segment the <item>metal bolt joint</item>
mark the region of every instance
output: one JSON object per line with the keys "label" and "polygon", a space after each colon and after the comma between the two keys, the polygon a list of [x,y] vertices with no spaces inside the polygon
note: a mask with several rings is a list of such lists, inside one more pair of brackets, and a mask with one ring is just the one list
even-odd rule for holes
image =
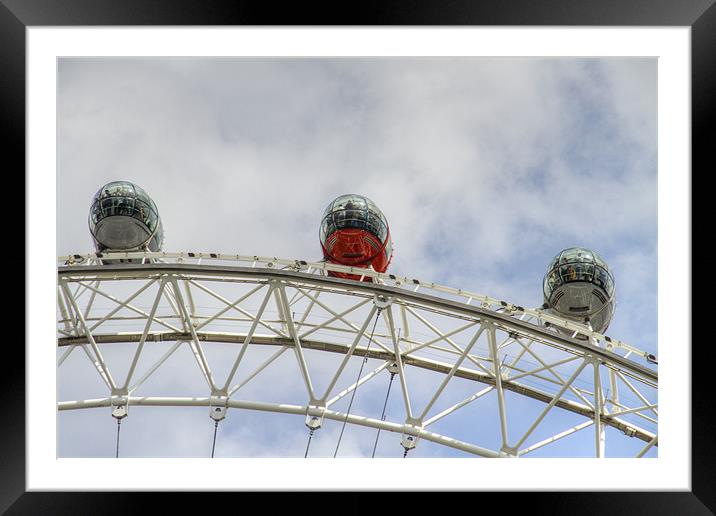
{"label": "metal bolt joint", "polygon": [[502,457],[517,458],[518,456],[518,451],[516,447],[504,446],[500,449],[500,453],[499,456]]}
{"label": "metal bolt joint", "polygon": [[307,409],[306,415],[305,424],[312,432],[317,429],[321,428],[324,418],[326,407],[325,400],[312,400]]}
{"label": "metal bolt joint", "polygon": [[374,294],[373,302],[376,307],[380,310],[382,310],[390,306],[394,302],[394,298],[382,295]]}
{"label": "metal bolt joint", "polygon": [[217,423],[225,418],[228,410],[228,397],[225,395],[218,394],[213,394],[210,398],[209,414],[211,419],[213,419]]}

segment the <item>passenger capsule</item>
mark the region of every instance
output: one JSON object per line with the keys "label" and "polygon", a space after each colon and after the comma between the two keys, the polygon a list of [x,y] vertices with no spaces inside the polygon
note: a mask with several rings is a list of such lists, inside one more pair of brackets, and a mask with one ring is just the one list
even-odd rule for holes
{"label": "passenger capsule", "polygon": [[[376,272],[385,272],[392,258],[392,242],[387,220],[379,208],[369,199],[363,195],[350,194],[338,197],[328,205],[323,214],[320,230],[320,240],[325,260],[331,263],[364,268],[372,267]],[[361,276],[341,273],[329,272],[330,276],[358,280]],[[363,279],[370,282],[371,278]]]}
{"label": "passenger capsule", "polygon": [[544,277],[543,286],[545,306],[560,316],[583,323],[588,322],[594,331],[604,333],[610,323],[615,308],[615,282],[605,261],[595,252],[585,248],[574,247],[563,250],[552,260]]}
{"label": "passenger capsule", "polygon": [[161,251],[164,235],[161,221],[155,203],[142,188],[127,181],[115,181],[107,184],[98,190],[93,199],[89,214],[89,227],[97,252],[112,251]]}

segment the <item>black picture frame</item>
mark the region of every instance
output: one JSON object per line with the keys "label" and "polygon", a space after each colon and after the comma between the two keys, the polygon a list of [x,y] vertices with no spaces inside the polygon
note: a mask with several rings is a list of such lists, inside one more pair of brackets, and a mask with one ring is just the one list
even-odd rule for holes
{"label": "black picture frame", "polygon": [[[716,139],[716,0],[504,0],[498,3],[466,0],[360,2],[350,9],[338,2],[325,7],[317,3],[287,3],[279,8],[268,2],[169,0],[0,0],[0,126],[3,132],[3,158],[8,176],[18,176],[25,167],[25,29],[32,26],[185,25],[519,25],[586,26],[691,26],[692,148],[692,175],[684,170],[684,180],[716,170],[712,148]],[[716,435],[708,382],[716,356],[712,343],[692,341],[692,491],[684,492],[511,493],[509,505],[515,508],[521,499],[530,504],[530,512],[556,514],[713,514],[716,509],[716,463],[712,436]],[[26,492],[25,427],[25,347],[7,340],[4,354],[14,367],[4,367],[0,379],[0,407],[5,417],[0,419],[0,512],[11,514],[126,514],[145,511],[148,494],[128,493]],[[164,501],[186,504],[186,493],[152,494]],[[423,504],[425,497],[413,492],[400,502]],[[481,506],[490,507],[485,497],[497,498],[501,494],[479,493]],[[347,507],[355,507],[352,499],[361,496],[355,491],[343,499]],[[218,511],[228,495],[213,494]],[[257,494],[242,493],[244,504],[253,502]],[[25,267],[25,279],[32,272]],[[667,344],[688,346],[688,342]]]}

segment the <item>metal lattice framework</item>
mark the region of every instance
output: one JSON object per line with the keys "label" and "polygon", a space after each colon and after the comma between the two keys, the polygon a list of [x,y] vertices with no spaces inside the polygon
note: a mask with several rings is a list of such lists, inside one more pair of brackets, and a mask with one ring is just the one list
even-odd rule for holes
{"label": "metal lattice framework", "polygon": [[[91,361],[106,388],[106,397],[58,401],[59,411],[111,406],[122,417],[131,406],[205,406],[218,422],[233,408],[303,415],[308,428],[318,429],[326,419],[402,434],[402,445],[410,450],[422,439],[484,457],[521,457],[592,426],[595,457],[605,457],[606,428],[613,427],[621,436],[643,440],[637,458],[658,445],[657,373],[654,369],[655,357],[635,347],[539,309],[530,309],[486,296],[408,278],[321,262],[209,253],[132,253],[61,256],[58,269],[58,368],[76,348]],[[166,362],[182,345],[191,349],[204,389],[192,396],[153,396],[142,389],[149,377],[168,368]],[[337,409],[357,388],[379,378],[385,369],[397,378],[403,409],[384,418]],[[271,382],[270,366],[286,353],[294,355],[292,371],[304,385],[293,403],[240,398],[248,383]],[[478,406],[489,395],[495,399],[493,417],[499,424],[499,446],[447,435],[445,422]],[[208,342],[230,344],[235,351],[227,375],[215,375],[204,350]],[[114,376],[101,352],[107,347],[128,344],[132,358],[125,376]],[[516,428],[509,397],[516,395],[540,408],[528,426]],[[546,438],[535,441],[534,436],[555,422],[548,417],[555,408],[582,417],[582,423],[566,428],[550,428]],[[320,387],[310,365],[313,357],[329,354],[337,358]],[[144,375],[137,377],[144,350],[160,341],[173,344],[158,360],[144,364]],[[326,276],[329,270],[373,277],[373,283],[344,280]],[[251,351],[270,347],[272,354],[245,372]],[[370,366],[356,382],[348,370],[359,356]],[[468,388],[468,395],[458,400],[446,395],[451,386],[459,382]],[[426,375],[438,379],[427,389]]]}

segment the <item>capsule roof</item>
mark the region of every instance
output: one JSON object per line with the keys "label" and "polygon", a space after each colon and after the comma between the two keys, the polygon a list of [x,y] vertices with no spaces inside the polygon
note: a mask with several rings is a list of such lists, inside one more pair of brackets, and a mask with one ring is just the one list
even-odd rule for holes
{"label": "capsule roof", "polygon": [[609,269],[608,265],[598,253],[592,250],[582,247],[572,247],[563,250],[555,256],[550,264],[549,269],[553,269],[557,264],[574,263],[592,263],[601,267],[608,271]]}
{"label": "capsule roof", "polygon": [[385,223],[385,218],[382,212],[372,200],[362,195],[356,194],[346,194],[338,197],[329,203],[323,214],[324,219],[329,213],[346,209],[368,210],[380,216]]}
{"label": "capsule roof", "polygon": [[121,197],[141,200],[149,206],[156,212],[158,212],[156,205],[149,195],[140,187],[128,181],[113,181],[101,187],[95,194],[92,201],[92,204],[101,199],[112,197]]}

